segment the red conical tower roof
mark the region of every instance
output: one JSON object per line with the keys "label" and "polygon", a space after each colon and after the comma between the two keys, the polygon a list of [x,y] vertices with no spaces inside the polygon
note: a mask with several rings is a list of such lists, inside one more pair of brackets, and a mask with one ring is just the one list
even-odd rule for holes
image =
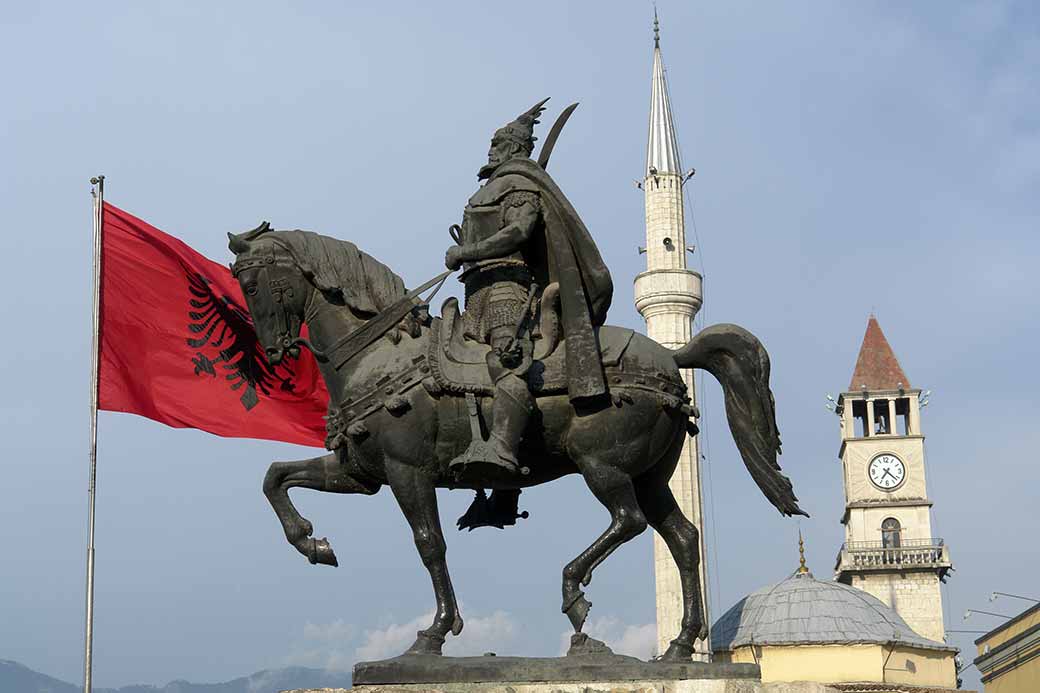
{"label": "red conical tower roof", "polygon": [[849,388],[850,391],[859,391],[864,385],[869,390],[893,390],[901,387],[910,389],[910,382],[901,367],[876,318],[871,314],[868,323]]}

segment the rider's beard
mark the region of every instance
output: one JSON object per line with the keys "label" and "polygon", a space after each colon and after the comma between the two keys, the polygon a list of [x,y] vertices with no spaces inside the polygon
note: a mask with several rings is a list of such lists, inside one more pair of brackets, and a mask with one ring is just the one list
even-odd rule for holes
{"label": "rider's beard", "polygon": [[501,161],[489,161],[478,170],[478,180],[485,180],[491,177],[496,169],[501,165]]}

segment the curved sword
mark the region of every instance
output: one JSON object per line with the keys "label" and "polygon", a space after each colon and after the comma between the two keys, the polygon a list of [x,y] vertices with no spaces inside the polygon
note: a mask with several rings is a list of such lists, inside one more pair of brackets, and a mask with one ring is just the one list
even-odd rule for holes
{"label": "curved sword", "polygon": [[579,104],[575,102],[564,109],[554,123],[540,151],[537,162],[540,167],[546,169],[555,144],[563,128],[570,116]]}

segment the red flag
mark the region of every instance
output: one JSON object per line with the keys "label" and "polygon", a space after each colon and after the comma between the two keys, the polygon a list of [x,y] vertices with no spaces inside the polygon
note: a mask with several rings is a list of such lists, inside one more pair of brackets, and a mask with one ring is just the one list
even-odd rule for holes
{"label": "red flag", "polygon": [[313,356],[305,350],[297,360],[287,359],[274,368],[268,364],[259,345],[239,286],[228,268],[207,259],[180,241],[106,202],[103,211],[100,343],[99,409],[139,414],[174,427],[201,429],[221,436],[259,438],[323,447],[328,394]]}

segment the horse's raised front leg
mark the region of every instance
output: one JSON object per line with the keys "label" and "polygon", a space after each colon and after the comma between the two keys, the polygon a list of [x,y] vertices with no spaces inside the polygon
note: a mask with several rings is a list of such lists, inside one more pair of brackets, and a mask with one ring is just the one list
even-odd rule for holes
{"label": "horse's raised front leg", "polygon": [[414,541],[422,561],[431,575],[437,606],[434,621],[430,627],[418,632],[416,641],[404,654],[441,654],[446,635],[449,631],[456,636],[462,632],[463,624],[447,568],[446,557],[446,546],[440,522],[434,481],[421,470],[394,460],[387,459],[385,466],[387,477],[393,493],[413,533]]}
{"label": "horse's raised front leg", "polygon": [[647,528],[647,523],[637,501],[631,478],[626,473],[615,467],[595,459],[585,459],[576,461],[588,486],[595,496],[607,509],[612,517],[608,529],[584,551],[564,568],[562,589],[563,595],[562,611],[567,615],[576,633],[580,633],[591,605],[580,588],[580,584],[588,585],[591,581],[592,571],[618,547],[642,533]]}
{"label": "horse's raised front leg", "polygon": [[283,527],[287,540],[313,564],[338,565],[337,559],[326,538],[312,539],[313,525],[299,514],[288,495],[288,488],[302,487],[324,492],[373,494],[378,491],[378,484],[363,483],[350,476],[337,454],[333,452],[319,457],[296,461],[276,462],[269,467],[263,483],[263,490]]}

